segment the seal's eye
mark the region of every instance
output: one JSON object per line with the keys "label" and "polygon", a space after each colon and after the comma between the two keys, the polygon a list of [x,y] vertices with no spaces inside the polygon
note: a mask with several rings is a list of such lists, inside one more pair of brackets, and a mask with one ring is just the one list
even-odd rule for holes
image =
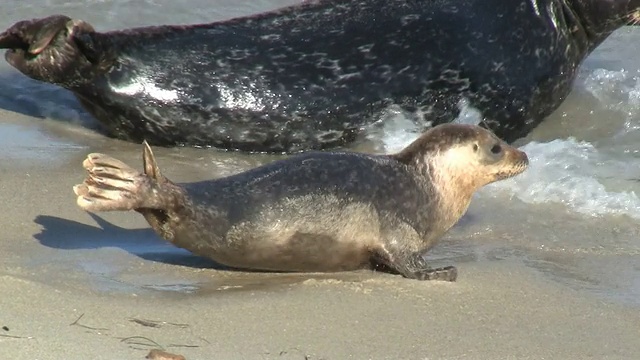
{"label": "seal's eye", "polygon": [[502,146],[501,148],[500,144],[496,144],[494,145],[493,145],[490,151],[494,154],[500,154],[502,151]]}
{"label": "seal's eye", "polygon": [[477,144],[473,144],[473,151],[476,152],[478,151],[478,146]]}

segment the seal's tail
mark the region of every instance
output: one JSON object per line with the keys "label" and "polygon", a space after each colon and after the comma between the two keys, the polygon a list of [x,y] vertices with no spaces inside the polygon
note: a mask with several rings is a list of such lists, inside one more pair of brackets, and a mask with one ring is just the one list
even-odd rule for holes
{"label": "seal's tail", "polygon": [[84,210],[93,212],[104,211],[123,211],[143,208],[156,209],[162,208],[157,198],[157,186],[167,180],[161,174],[149,145],[145,141],[143,153],[144,173],[134,169],[119,160],[103,154],[95,153],[90,153],[83,162],[83,166],[88,172],[88,176],[82,184],[75,185],[73,189],[77,197],[77,204]]}

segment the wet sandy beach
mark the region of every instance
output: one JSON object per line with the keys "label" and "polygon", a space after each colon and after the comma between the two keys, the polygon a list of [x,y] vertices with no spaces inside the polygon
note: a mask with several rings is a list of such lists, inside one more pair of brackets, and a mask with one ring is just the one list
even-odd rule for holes
{"label": "wet sandy beach", "polygon": [[[532,161],[529,171],[512,180],[485,188],[476,196],[466,216],[429,254],[434,266],[457,265],[460,274],[456,283],[421,282],[369,271],[328,274],[276,274],[229,271],[164,242],[151,231],[141,215],[132,212],[89,214],[76,207],[72,186],[83,180],[82,160],[91,152],[103,152],[141,168],[141,146],[108,138],[94,131],[95,125],[68,92],[29,80],[0,60],[0,354],[8,360],[143,359],[150,349],[158,348],[194,359],[479,359],[634,359],[640,357],[640,198],[640,75],[637,46],[640,30],[628,28],[613,35],[586,60],[573,91],[562,107],[522,142]],[[176,1],[82,0],[7,0],[0,14],[3,29],[19,20],[61,13],[90,22],[100,31],[146,25],[208,22],[280,7],[296,0],[217,1],[214,8],[205,0],[191,0],[188,6]],[[229,175],[278,157],[187,148],[153,148],[164,174],[174,181],[194,181]],[[398,147],[407,141],[406,121],[394,121],[382,134],[384,146]],[[370,143],[359,149],[372,150]]]}
{"label": "wet sandy beach", "polygon": [[[151,348],[160,348],[195,359],[630,359],[640,354],[640,314],[634,304],[612,300],[550,278],[539,267],[526,265],[526,257],[511,254],[526,242],[534,250],[539,239],[509,239],[523,236],[514,226],[496,227],[487,233],[489,209],[510,206],[510,199],[478,197],[464,221],[434,250],[434,265],[456,264],[461,274],[457,283],[418,282],[387,274],[364,271],[332,274],[271,274],[228,271],[163,242],[150,230],[140,214],[129,213],[88,214],[76,207],[71,187],[85,176],[80,165],[88,152],[105,152],[140,167],[140,146],[109,139],[84,128],[5,111],[0,114],[2,216],[0,282],[0,349],[6,359],[143,359]],[[176,181],[202,180],[252,167],[269,156],[246,157],[195,149],[156,149],[156,155],[165,174]]]}

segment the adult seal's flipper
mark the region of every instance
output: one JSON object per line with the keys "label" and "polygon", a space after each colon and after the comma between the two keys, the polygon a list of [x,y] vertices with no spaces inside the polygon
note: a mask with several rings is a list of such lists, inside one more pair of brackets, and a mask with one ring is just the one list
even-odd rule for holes
{"label": "adult seal's flipper", "polygon": [[90,34],[95,34],[94,28],[89,24],[81,20],[75,20],[63,15],[54,15],[46,18],[22,21],[15,24],[0,35],[0,48],[8,50],[5,55],[6,60],[13,66],[26,75],[40,81],[52,83],[71,88],[89,80],[88,73],[93,71],[100,58],[96,51],[96,47]]}

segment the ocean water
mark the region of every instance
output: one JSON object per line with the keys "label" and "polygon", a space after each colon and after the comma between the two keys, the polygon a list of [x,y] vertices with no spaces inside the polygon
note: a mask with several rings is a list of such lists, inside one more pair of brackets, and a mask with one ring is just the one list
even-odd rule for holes
{"label": "ocean water", "polygon": [[[627,27],[617,31],[584,62],[572,92],[564,104],[530,135],[517,143],[531,158],[530,169],[518,177],[487,186],[477,194],[467,215],[447,236],[431,255],[435,261],[449,262],[512,260],[537,270],[541,276],[577,289],[625,303],[640,305],[640,136],[640,49],[630,45],[640,42],[640,28]],[[147,25],[209,22],[267,10],[298,2],[291,0],[234,1],[228,0],[207,1],[193,0],[187,3],[165,0],[89,0],[77,1],[31,0],[27,1],[5,0],[0,7],[0,30],[17,21],[60,13],[87,21],[99,31]],[[33,116],[33,126],[43,118],[59,120],[67,146],[73,150],[79,139],[88,136],[84,129],[92,127],[92,120],[69,93],[56,87],[38,83],[20,75],[4,62],[0,60],[0,108]],[[210,150],[174,149],[171,153],[178,168],[196,154],[215,166],[217,176],[229,174],[272,159],[268,156],[231,155]],[[416,134],[409,121],[390,109],[384,128],[369,138],[375,152],[396,151],[414,139]],[[18,144],[47,142],[51,136],[39,134],[29,139],[29,124],[2,126],[1,131],[14,134],[5,138],[14,142],[0,149],[0,157],[4,159],[20,158]],[[458,121],[476,122],[479,113],[468,106]],[[53,151],[64,147],[51,138]],[[109,143],[109,139],[97,136],[102,144]]]}

